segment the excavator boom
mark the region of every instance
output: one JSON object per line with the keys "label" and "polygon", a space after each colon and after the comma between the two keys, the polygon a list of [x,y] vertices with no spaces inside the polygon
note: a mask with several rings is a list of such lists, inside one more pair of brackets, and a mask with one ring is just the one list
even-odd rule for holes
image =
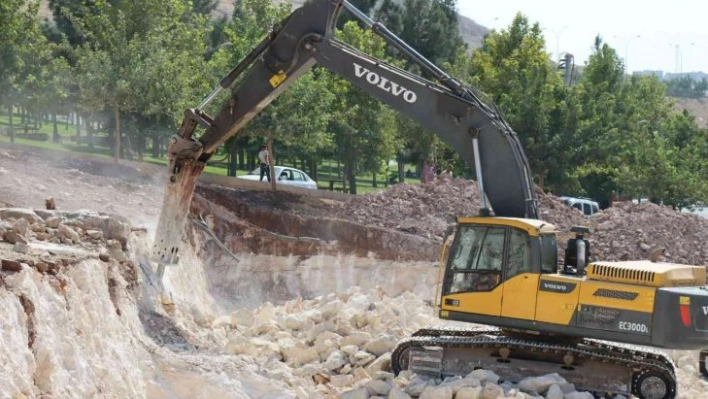
{"label": "excavator boom", "polygon": [[[374,97],[416,120],[455,149],[468,164],[482,171],[478,180],[496,216],[534,218],[538,217],[537,202],[528,163],[517,136],[493,104],[482,100],[482,95],[446,74],[385,28],[343,0],[317,0],[304,5],[282,21],[238,66],[222,79],[219,85],[198,108],[187,110],[180,130],[172,139],[169,152],[170,178],[156,237],[154,259],[163,262],[176,262],[181,233],[194,186],[204,164],[227,139],[235,135],[255,116],[298,78],[318,64],[352,82]],[[334,38],[335,22],[344,7],[435,79],[431,81],[376,59]],[[232,90],[230,98],[215,117],[208,116],[202,109],[221,91],[227,89],[242,76],[238,86]],[[206,130],[200,137],[195,137],[195,130],[200,126]]]}

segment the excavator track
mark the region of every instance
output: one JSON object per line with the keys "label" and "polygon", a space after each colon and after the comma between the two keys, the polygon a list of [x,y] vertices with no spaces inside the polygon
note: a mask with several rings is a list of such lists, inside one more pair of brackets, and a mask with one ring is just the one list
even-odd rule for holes
{"label": "excavator track", "polygon": [[518,336],[493,327],[473,329],[440,327],[419,329],[411,337],[400,342],[392,355],[391,366],[395,374],[407,369],[420,374],[425,374],[440,378],[455,375],[464,375],[481,368],[493,371],[503,380],[517,382],[526,377],[554,373],[558,373],[579,390],[590,392],[597,396],[626,395],[632,394],[641,399],[671,399],[677,396],[677,383],[674,364],[671,359],[660,352],[647,348],[590,339],[579,339],[575,342],[544,336],[530,338]]}

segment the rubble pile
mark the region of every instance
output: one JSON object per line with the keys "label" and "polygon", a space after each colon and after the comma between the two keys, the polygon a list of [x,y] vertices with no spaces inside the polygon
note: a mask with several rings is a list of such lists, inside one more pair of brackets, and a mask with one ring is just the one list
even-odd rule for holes
{"label": "rubble pile", "polygon": [[[375,289],[366,291],[354,286],[346,291],[321,296],[308,300],[296,299],[279,306],[266,303],[252,311],[241,309],[212,321],[212,328],[226,330],[226,350],[247,362],[262,365],[264,369],[271,370],[269,377],[286,381],[294,391],[313,390],[320,397],[354,399],[365,399],[378,397],[435,399],[500,398],[561,398],[572,399],[593,398],[590,393],[575,391],[574,386],[557,374],[527,378],[515,384],[502,381],[490,370],[476,370],[465,377],[452,377],[444,380],[418,375],[405,371],[394,377],[390,369],[391,354],[398,342],[419,328],[444,323],[435,317],[434,309],[420,297],[410,292],[392,298]],[[679,370],[680,376],[696,378],[697,372],[690,356],[678,362],[685,368]],[[287,374],[278,366],[284,362],[292,372]],[[708,389],[708,382],[699,382],[698,390]],[[690,393],[688,386],[683,386],[682,392]]]}
{"label": "rubble pile", "polygon": [[431,238],[441,238],[449,225],[454,223],[456,218],[462,216],[473,216],[477,215],[480,205],[478,188],[474,182],[462,179],[454,179],[445,181],[435,181],[429,184],[398,184],[391,186],[387,189],[370,194],[357,196],[348,201],[340,215],[359,223],[394,229]]}
{"label": "rubble pile", "polygon": [[[708,246],[704,243],[708,230],[708,220],[698,216],[680,213],[667,206],[661,206],[650,203],[634,204],[630,202],[620,202],[592,217],[586,218],[577,210],[564,204],[560,199],[552,195],[539,194],[539,218],[555,225],[559,232],[559,249],[562,254],[572,226],[583,225],[590,227],[592,232],[590,236],[592,258],[598,260],[628,260],[647,259],[653,251],[664,247],[663,260],[682,263],[704,265],[708,256]],[[399,184],[379,192],[355,197],[344,205],[343,217],[365,224],[404,231],[429,238],[440,240],[448,226],[454,223],[456,216],[472,216],[477,214],[480,205],[478,189],[475,182],[461,179],[454,179],[450,181],[439,181],[429,184]]]}
{"label": "rubble pile", "polygon": [[[345,204],[340,216],[360,223],[398,230],[431,238],[441,238],[449,225],[454,224],[456,218],[462,216],[475,216],[479,214],[480,202],[479,189],[475,181],[461,179],[437,180],[428,184],[396,184],[383,191],[354,197]],[[561,226],[566,226],[582,223],[584,219],[580,212],[563,204],[557,197],[540,194],[539,212],[542,219]]]}
{"label": "rubble pile", "polygon": [[647,259],[653,251],[664,249],[662,260],[668,260],[673,262],[700,265],[706,265],[708,257],[708,247],[704,238],[708,235],[708,220],[695,215],[676,212],[670,206],[661,206],[650,203],[634,204],[630,202],[621,202],[603,211],[595,217],[591,218],[592,233],[590,237],[593,259],[620,260]]}

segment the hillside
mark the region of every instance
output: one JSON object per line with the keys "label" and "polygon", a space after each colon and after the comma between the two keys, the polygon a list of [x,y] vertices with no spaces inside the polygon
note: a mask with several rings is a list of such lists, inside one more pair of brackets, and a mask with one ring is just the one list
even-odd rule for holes
{"label": "hillside", "polygon": [[[458,14],[458,21],[460,34],[470,50],[476,49],[481,46],[484,36],[490,31],[485,27],[480,25],[469,18]],[[233,13],[234,5],[234,0],[219,0],[219,4],[212,15],[215,17],[228,17]],[[39,13],[41,18],[47,20],[51,20],[51,11],[48,4],[49,0],[41,0]],[[297,7],[300,7],[306,0],[292,0],[291,2]],[[274,2],[281,3],[288,0],[273,0]]]}
{"label": "hillside", "polygon": [[696,117],[696,123],[702,128],[708,128],[708,100],[704,98],[700,99],[684,98],[676,98],[676,108],[680,110],[687,110]]}

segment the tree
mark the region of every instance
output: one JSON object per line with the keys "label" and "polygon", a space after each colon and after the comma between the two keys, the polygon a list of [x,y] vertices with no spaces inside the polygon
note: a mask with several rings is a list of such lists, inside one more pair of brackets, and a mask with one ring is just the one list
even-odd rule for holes
{"label": "tree", "polygon": [[[338,100],[331,105],[331,118],[330,129],[335,133],[335,141],[345,165],[345,174],[351,193],[356,194],[356,173],[361,172],[380,173],[382,161],[392,158],[398,149],[400,142],[397,137],[397,131],[392,112],[379,101],[351,83],[329,74],[331,78],[330,88]],[[368,30],[362,30],[353,22],[348,22],[341,31],[335,32],[338,38],[376,58],[384,59],[385,42]]]}
{"label": "tree", "polygon": [[[97,0],[91,9],[83,5],[81,15],[70,14],[69,18],[75,28],[87,40],[78,49],[77,71],[82,103],[91,110],[98,111],[108,108],[112,110],[115,129],[114,138],[115,160],[121,157],[121,138],[120,121],[121,113],[130,111],[141,105],[145,87],[141,86],[146,76],[154,78],[153,85],[163,88],[172,86],[158,95],[153,95],[151,99],[160,98],[166,92],[177,94],[179,98],[189,98],[175,85],[189,85],[188,71],[198,76],[200,70],[183,68],[182,63],[201,58],[206,51],[206,17],[190,14],[189,5],[177,0],[162,1],[154,0],[135,2],[124,0]],[[158,107],[178,103],[174,96],[153,106]],[[174,81],[171,72],[176,72],[188,81]],[[158,76],[149,72],[159,71],[168,75]]]}
{"label": "tree", "polygon": [[13,105],[25,102],[28,97],[39,93],[34,90],[41,78],[43,63],[47,58],[43,48],[44,42],[37,16],[39,1],[27,2],[23,0],[5,0],[0,3],[0,64],[0,102],[8,107],[11,125],[11,137],[14,141],[12,125]]}
{"label": "tree", "polygon": [[491,95],[493,101],[498,106],[520,138],[532,168],[541,187],[547,184],[552,186],[560,181],[564,176],[557,173],[551,175],[552,171],[560,171],[568,161],[573,145],[570,138],[574,127],[568,120],[570,110],[573,105],[570,88],[565,87],[560,76],[548,61],[548,56],[544,51],[545,44],[539,24],[531,24],[525,16],[518,13],[509,28],[499,31],[492,31],[485,39],[483,46],[474,52],[468,65],[469,71],[466,75],[471,77],[472,83]]}

